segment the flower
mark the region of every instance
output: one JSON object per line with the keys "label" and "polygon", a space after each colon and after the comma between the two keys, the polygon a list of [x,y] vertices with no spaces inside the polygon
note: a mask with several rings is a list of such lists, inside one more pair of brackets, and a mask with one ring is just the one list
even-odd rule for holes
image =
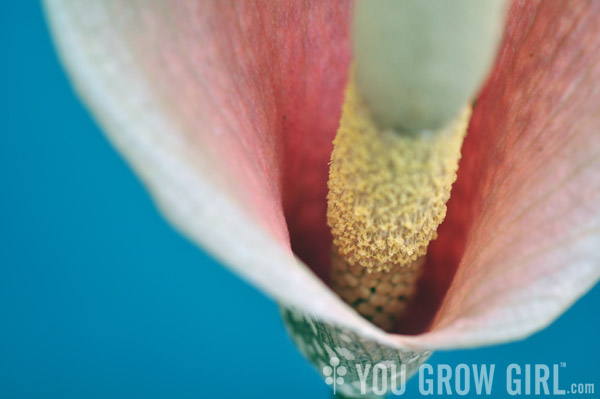
{"label": "flower", "polygon": [[472,115],[446,217],[428,251],[427,264],[403,334],[388,334],[373,326],[345,304],[325,285],[331,239],[325,219],[328,163],[339,118],[350,60],[349,29],[351,6],[348,2],[238,2],[216,1],[161,2],[103,2],[47,0],[47,11],[60,53],[78,91],[114,143],[140,175],[162,212],[178,229],[281,305],[312,314],[326,325],[387,347],[408,351],[481,346],[518,339],[545,327],[597,282],[600,275],[600,184],[600,58],[600,2],[512,2],[503,40],[493,71],[480,93]]}

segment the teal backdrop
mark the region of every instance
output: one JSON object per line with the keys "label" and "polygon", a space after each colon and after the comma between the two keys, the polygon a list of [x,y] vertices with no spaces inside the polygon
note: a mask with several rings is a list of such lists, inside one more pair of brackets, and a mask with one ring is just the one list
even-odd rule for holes
{"label": "teal backdrop", "polygon": [[[1,76],[0,108],[0,398],[329,398],[329,389],[295,349],[283,329],[276,305],[221,267],[215,260],[174,231],[157,212],[143,186],[108,142],[74,94],[54,52],[40,4],[34,1],[3,1],[0,6]],[[567,363],[560,373],[560,383],[593,382],[600,391],[600,320],[599,315],[600,287],[596,287],[547,329],[523,341],[486,348],[435,353],[432,364],[496,364],[493,398],[507,398],[503,373],[508,363]],[[417,380],[409,382],[407,396],[416,398]],[[595,395],[578,395],[569,397],[599,397]]]}

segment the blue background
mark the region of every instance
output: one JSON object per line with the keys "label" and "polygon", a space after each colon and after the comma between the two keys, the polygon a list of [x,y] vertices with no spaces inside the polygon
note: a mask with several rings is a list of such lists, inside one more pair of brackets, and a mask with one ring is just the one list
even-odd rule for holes
{"label": "blue background", "polygon": [[[175,232],[157,212],[139,181],[110,145],[74,95],[54,53],[39,3],[1,2],[1,18],[0,165],[0,398],[216,397],[225,398],[328,398],[330,390],[294,348],[281,325],[276,305],[226,271],[211,258]],[[502,373],[508,363],[568,363],[561,373],[561,386],[573,382],[600,382],[599,312],[600,288],[594,288],[551,327],[524,341],[478,350],[439,352],[432,359],[432,363],[497,363],[494,397],[507,397]],[[418,385],[412,380],[406,392],[415,394]]]}

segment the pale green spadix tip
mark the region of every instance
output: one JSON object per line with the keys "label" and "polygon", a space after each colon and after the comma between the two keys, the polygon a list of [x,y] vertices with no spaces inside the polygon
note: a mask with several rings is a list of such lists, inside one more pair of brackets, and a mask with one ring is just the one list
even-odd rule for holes
{"label": "pale green spadix tip", "polygon": [[370,107],[375,119],[383,126],[406,131],[434,130],[443,126],[455,117],[474,96],[485,79],[495,57],[502,31],[505,14],[505,0],[358,0],[355,6],[353,32],[356,80],[360,93]]}

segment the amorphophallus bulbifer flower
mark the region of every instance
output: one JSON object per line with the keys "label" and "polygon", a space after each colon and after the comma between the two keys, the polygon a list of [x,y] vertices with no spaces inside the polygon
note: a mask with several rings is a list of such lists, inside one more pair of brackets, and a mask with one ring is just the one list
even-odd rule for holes
{"label": "amorphophallus bulbifer flower", "polygon": [[[416,292],[402,324],[388,334],[360,316],[328,287],[332,238],[326,219],[329,166],[351,63],[350,27],[352,4],[346,1],[308,2],[284,1],[192,1],[162,2],[47,0],[46,9],[60,53],[78,91],[114,143],[140,175],[162,212],[178,229],[284,307],[284,318],[301,350],[317,364],[336,354],[343,361],[400,361],[417,367],[432,349],[473,347],[520,339],[546,326],[596,283],[600,275],[600,26],[600,2],[516,1],[511,2],[497,59],[472,111],[455,182],[447,206],[447,214],[430,245]],[[351,395],[358,386],[347,384],[345,393]]]}

